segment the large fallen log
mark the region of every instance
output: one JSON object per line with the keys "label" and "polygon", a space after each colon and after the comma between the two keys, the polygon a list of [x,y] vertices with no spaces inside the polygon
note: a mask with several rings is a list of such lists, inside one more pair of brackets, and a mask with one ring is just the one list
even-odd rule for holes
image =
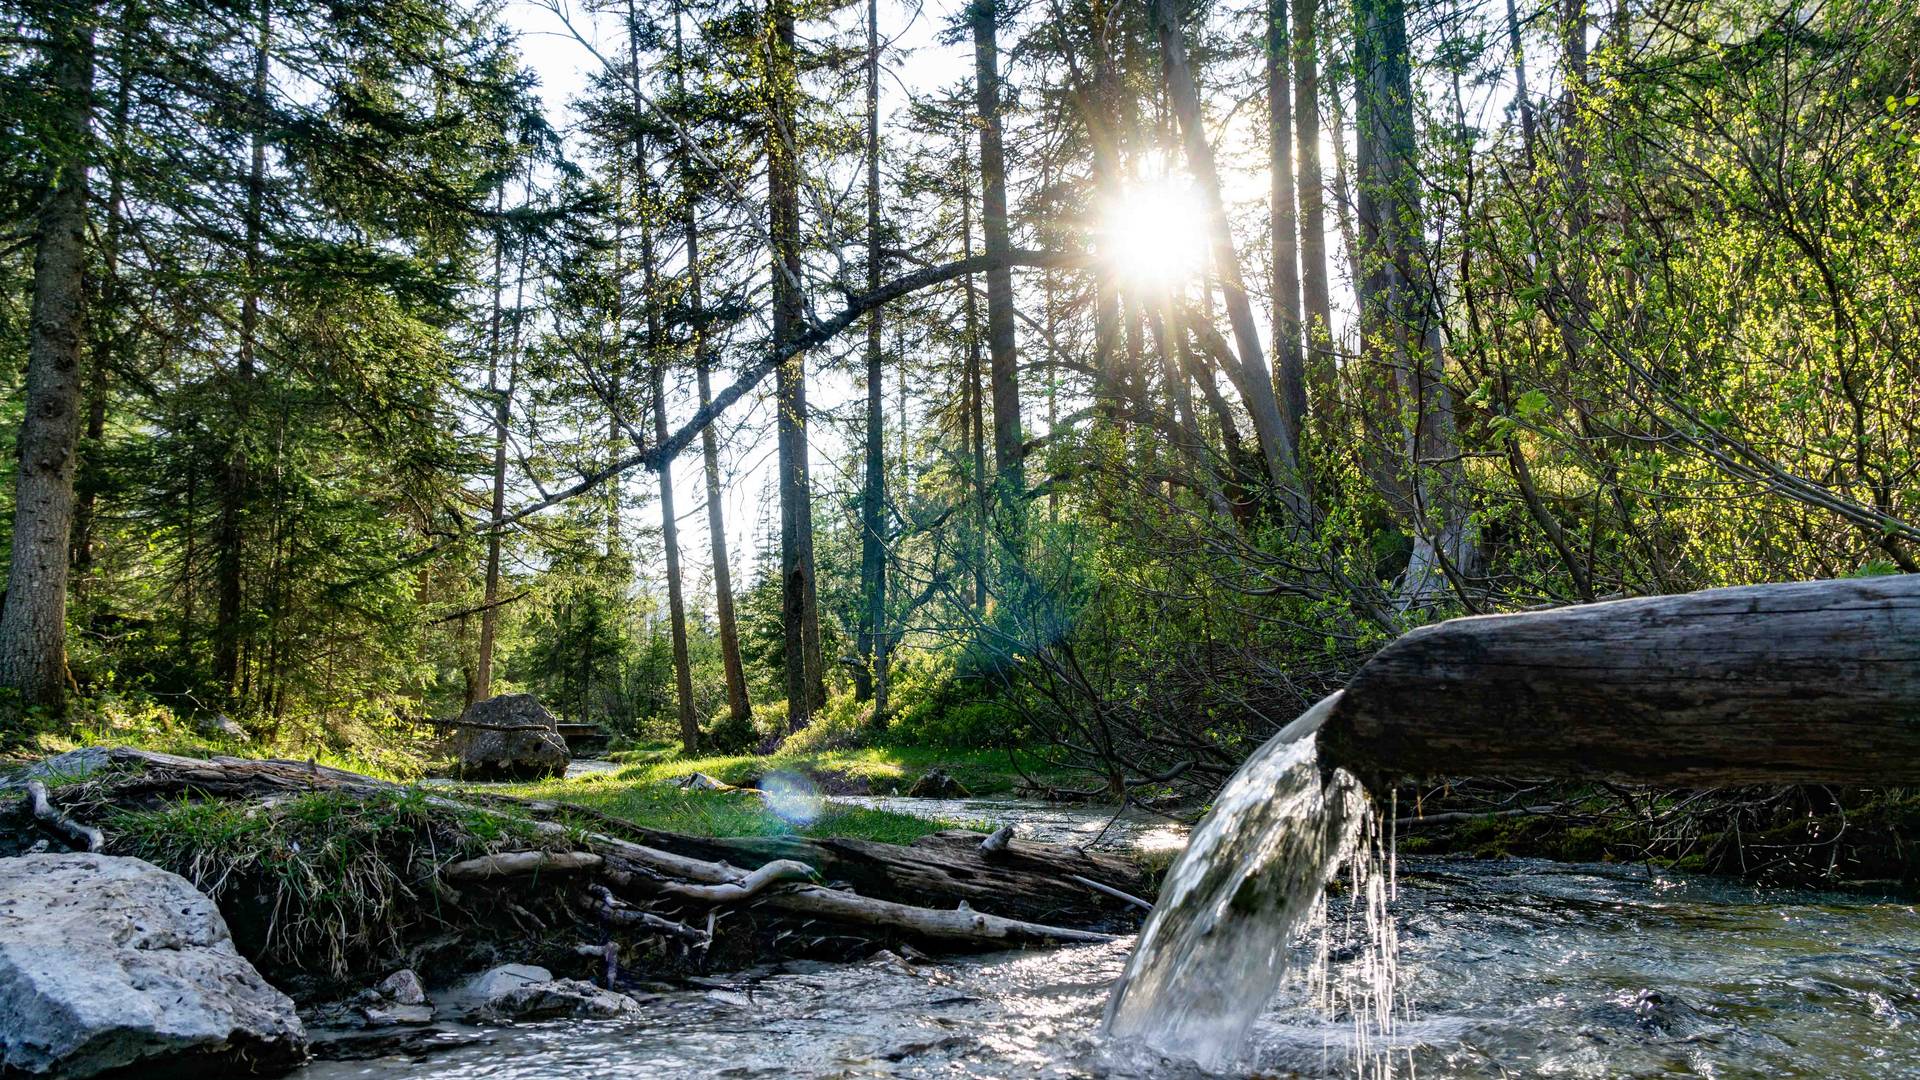
{"label": "large fallen log", "polygon": [[1520,614],[1456,619],[1411,631],[1367,662],[1328,712],[1320,737],[1322,759],[1368,777],[1443,775],[1601,778],[1695,786],[1773,783],[1920,784],[1920,575],[1729,588]]}

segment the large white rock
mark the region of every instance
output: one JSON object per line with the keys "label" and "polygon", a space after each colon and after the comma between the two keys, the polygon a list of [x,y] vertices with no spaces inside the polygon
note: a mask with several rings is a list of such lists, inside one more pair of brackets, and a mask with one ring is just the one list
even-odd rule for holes
{"label": "large white rock", "polygon": [[86,1077],[137,1063],[139,1076],[172,1074],[200,1067],[199,1075],[271,1074],[304,1060],[307,1038],[290,999],[266,982],[237,951],[216,905],[184,879],[138,858],[67,852],[0,859],[0,1073]]}

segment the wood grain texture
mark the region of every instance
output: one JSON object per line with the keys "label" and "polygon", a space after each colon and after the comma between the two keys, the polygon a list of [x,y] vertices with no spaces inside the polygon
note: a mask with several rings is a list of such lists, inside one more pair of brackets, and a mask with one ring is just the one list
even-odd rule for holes
{"label": "wood grain texture", "polygon": [[1325,759],[1367,776],[1432,775],[1601,778],[1698,786],[1756,783],[1920,784],[1920,575],[1729,588],[1520,614],[1457,619],[1414,630],[1382,650],[1355,676],[1320,735]]}

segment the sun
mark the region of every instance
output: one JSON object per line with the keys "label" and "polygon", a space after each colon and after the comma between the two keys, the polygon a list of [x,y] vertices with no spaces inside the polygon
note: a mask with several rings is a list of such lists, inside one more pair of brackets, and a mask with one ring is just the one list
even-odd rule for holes
{"label": "sun", "polygon": [[1207,262],[1206,216],[1200,199],[1190,184],[1168,180],[1137,181],[1103,211],[1099,238],[1102,257],[1122,280],[1137,288],[1166,288],[1199,275]]}

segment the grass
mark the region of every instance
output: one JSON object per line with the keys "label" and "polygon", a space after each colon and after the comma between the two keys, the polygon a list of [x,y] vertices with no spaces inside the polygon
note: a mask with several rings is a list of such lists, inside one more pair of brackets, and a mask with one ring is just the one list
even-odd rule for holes
{"label": "grass", "polygon": [[571,803],[652,829],[720,838],[795,835],[817,838],[854,838],[902,845],[944,829],[985,827],[979,822],[929,819],[899,812],[844,805],[804,797],[770,800],[757,793],[681,789],[651,775],[650,767],[636,766],[615,774],[592,774],[568,780],[553,780],[509,786],[505,792],[519,797]]}
{"label": "grass", "polygon": [[114,853],[136,855],[182,875],[221,904],[245,953],[277,967],[319,971],[341,978],[360,968],[369,956],[394,954],[409,928],[432,916],[440,898],[411,871],[420,859],[439,861],[474,856],[502,847],[545,847],[530,827],[496,815],[434,807],[420,790],[370,796],[319,790],[269,805],[183,799],[152,810],[117,812],[106,822]]}
{"label": "grass", "polygon": [[[917,747],[875,747],[774,754],[769,756],[737,755],[685,758],[672,749],[664,746],[622,753],[614,758],[630,765],[620,776],[644,783],[664,783],[700,772],[735,786],[750,786],[768,773],[779,771],[797,773],[833,789],[866,791],[875,794],[903,793],[920,777],[935,768],[943,769],[975,795],[992,796],[1012,794],[1025,779],[1004,750],[970,750]],[[1047,768],[1029,757],[1019,764],[1042,782],[1069,787],[1088,783],[1084,775]]]}

